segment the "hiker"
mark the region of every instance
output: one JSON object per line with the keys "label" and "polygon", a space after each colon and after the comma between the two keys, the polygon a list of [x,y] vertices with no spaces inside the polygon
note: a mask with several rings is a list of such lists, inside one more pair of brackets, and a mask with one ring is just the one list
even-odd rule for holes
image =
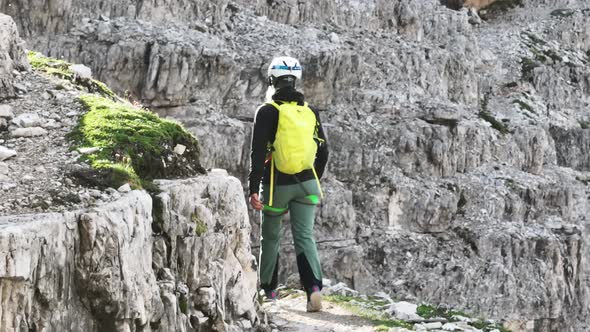
{"label": "hiker", "polygon": [[[268,69],[269,91],[274,92],[268,102],[258,108],[255,117],[251,148],[251,167],[249,177],[249,200],[252,207],[262,212],[260,267],[260,284],[268,300],[276,300],[278,295],[276,291],[278,280],[280,233],[284,214],[289,213],[299,272],[301,282],[307,294],[307,311],[312,312],[321,310],[322,273],[316,244],[313,235],[313,227],[315,216],[315,209],[322,195],[319,179],[323,174],[328,157],[326,140],[317,111],[310,108],[304,100],[304,95],[295,89],[295,82],[302,77],[302,69],[297,59],[289,57],[280,57],[273,59]],[[259,197],[261,180],[263,189]]]}

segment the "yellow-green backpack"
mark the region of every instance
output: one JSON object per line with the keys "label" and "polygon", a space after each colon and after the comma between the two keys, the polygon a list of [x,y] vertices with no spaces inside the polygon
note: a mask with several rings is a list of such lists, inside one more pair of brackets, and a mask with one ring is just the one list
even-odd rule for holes
{"label": "yellow-green backpack", "polygon": [[280,172],[287,174],[296,174],[304,170],[311,169],[316,179],[320,193],[323,197],[319,180],[314,165],[317,149],[317,145],[316,141],[321,141],[317,135],[318,123],[315,115],[307,103],[300,105],[295,102],[284,102],[279,104],[273,101],[271,103],[277,110],[279,114],[278,123],[275,139],[272,145],[271,172],[270,191],[270,206],[272,206],[274,181],[274,170],[275,166]]}

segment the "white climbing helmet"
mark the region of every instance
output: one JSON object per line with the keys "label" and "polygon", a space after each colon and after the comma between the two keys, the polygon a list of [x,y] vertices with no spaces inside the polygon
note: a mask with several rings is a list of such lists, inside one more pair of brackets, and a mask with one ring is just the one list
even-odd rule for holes
{"label": "white climbing helmet", "polygon": [[301,79],[302,73],[302,68],[298,60],[294,58],[290,57],[275,57],[268,68],[268,76],[271,80],[279,77],[289,75],[293,76],[297,79]]}

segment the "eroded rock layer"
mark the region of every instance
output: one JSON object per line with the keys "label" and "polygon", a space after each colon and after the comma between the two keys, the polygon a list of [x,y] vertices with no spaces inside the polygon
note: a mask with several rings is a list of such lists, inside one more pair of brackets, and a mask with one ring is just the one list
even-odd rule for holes
{"label": "eroded rock layer", "polygon": [[[225,168],[245,181],[248,166],[248,149],[252,115],[266,92],[265,68],[273,56],[286,53],[300,58],[305,67],[302,87],[310,101],[321,109],[332,152],[325,184],[326,198],[318,214],[316,229],[326,275],[366,292],[380,288],[398,296],[441,303],[487,316],[532,322],[536,331],[583,331],[589,329],[588,298],[589,249],[587,240],[588,190],[588,89],[589,13],[583,0],[500,1],[478,9],[452,10],[437,0],[331,1],[190,1],[180,8],[176,2],[102,1],[102,8],[90,0],[58,6],[22,1],[0,1],[0,10],[13,15],[30,48],[90,65],[99,78],[163,115],[182,120],[203,142],[203,164]],[[283,259],[283,277],[296,271],[293,259]],[[286,227],[283,258],[293,253]]]}
{"label": "eroded rock layer", "polygon": [[255,310],[256,278],[249,242],[250,227],[239,181],[217,170],[209,175],[187,180],[162,182],[163,191],[153,212],[151,198],[146,192],[133,191],[114,202],[95,208],[73,212],[0,217],[0,258],[4,263],[0,268],[0,331],[211,331],[246,331],[258,322]]}

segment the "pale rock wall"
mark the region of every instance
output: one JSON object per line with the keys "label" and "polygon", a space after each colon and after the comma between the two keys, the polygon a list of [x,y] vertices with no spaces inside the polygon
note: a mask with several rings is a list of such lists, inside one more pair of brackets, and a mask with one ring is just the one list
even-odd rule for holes
{"label": "pale rock wall", "polygon": [[6,98],[11,98],[16,96],[16,92],[14,88],[12,78],[14,70],[21,70],[29,68],[29,65],[24,52],[24,42],[19,38],[19,34],[15,23],[11,17],[0,13],[0,96],[0,100]]}
{"label": "pale rock wall", "polygon": [[[28,39],[28,44],[52,55],[89,64],[97,75],[121,92],[129,90],[132,95],[161,114],[183,121],[203,142],[204,165],[224,168],[246,180],[251,119],[265,92],[265,67],[274,55],[289,54],[300,58],[305,67],[302,85],[309,100],[320,107],[332,153],[324,184],[327,195],[318,213],[316,232],[325,274],[367,293],[381,289],[396,296],[441,303],[479,315],[534,322],[536,331],[588,331],[589,248],[587,243],[588,187],[588,136],[582,124],[588,121],[587,11],[577,11],[565,18],[549,14],[554,10],[583,8],[585,2],[565,0],[524,1],[525,8],[513,8],[490,21],[470,24],[468,10],[452,11],[434,0],[341,2],[316,0],[304,2],[281,1],[237,2],[225,7],[222,24],[186,24],[189,13],[172,23],[159,20],[170,4],[148,7],[160,12],[154,19],[105,11],[92,11],[109,17],[80,19],[88,4],[82,3],[64,12],[73,19],[53,35],[39,34]],[[288,224],[282,248],[282,280],[296,271]],[[16,21],[25,23],[34,12],[18,11]],[[259,240],[255,214],[251,215],[254,244]],[[158,240],[159,253],[167,252],[169,240]],[[530,33],[544,41],[531,43]],[[46,14],[48,26],[57,18]]]}
{"label": "pale rock wall", "polygon": [[[255,304],[256,280],[254,257],[250,254],[249,237],[250,229],[240,183],[223,172],[217,171],[209,175],[180,181],[162,181],[161,205],[157,205],[159,215],[156,227],[152,223],[152,199],[146,192],[134,191],[112,203],[87,210],[61,214],[46,214],[0,217],[0,258],[4,263],[0,269],[0,331],[42,330],[47,331],[246,331],[258,323]],[[204,222],[206,227],[195,231],[198,221]],[[153,234],[153,227],[160,228]]]}

